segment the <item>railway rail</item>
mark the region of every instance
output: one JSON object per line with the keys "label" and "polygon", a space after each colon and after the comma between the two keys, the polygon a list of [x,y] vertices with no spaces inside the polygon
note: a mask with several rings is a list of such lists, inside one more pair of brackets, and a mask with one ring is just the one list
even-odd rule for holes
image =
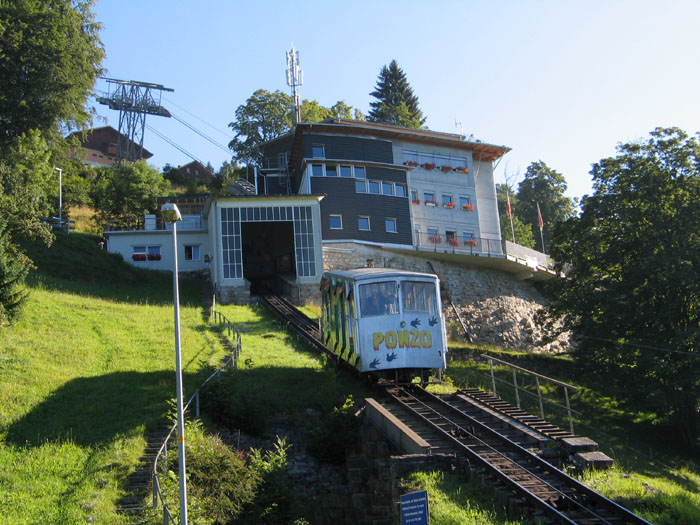
{"label": "railway rail", "polygon": [[[393,385],[383,389],[383,406],[416,432],[436,436],[441,444],[435,447],[435,451],[455,453],[467,459],[472,473],[482,474],[498,488],[507,491],[516,502],[522,502],[524,509],[531,509],[532,517],[547,523],[588,524],[650,524],[645,520],[573,478],[527,448],[528,441],[495,430],[467,412],[474,405],[464,402],[464,396],[485,397],[478,392],[462,391],[450,396],[437,396],[416,385]],[[261,301],[278,319],[315,348],[334,357],[320,341],[318,326],[288,301],[278,296],[265,296]],[[536,419],[539,430],[552,431]],[[520,423],[527,424],[527,418],[518,413]],[[498,403],[490,403],[491,407],[497,409]]]}

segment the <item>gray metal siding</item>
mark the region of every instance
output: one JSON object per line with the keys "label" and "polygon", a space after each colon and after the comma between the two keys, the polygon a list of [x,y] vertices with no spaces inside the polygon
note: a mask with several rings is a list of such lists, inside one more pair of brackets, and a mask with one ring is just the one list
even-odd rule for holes
{"label": "gray metal siding", "polygon": [[325,150],[325,155],[326,159],[335,159],[365,161],[388,163],[393,163],[393,158],[392,143],[389,141],[374,139],[368,139],[346,136],[306,134],[303,136],[302,153],[301,157],[308,158],[312,158],[312,145],[323,145]]}
{"label": "gray metal siding", "polygon": [[[354,239],[380,243],[412,245],[412,238],[408,198],[370,194],[359,194],[355,192],[355,179],[339,178],[312,177],[312,194],[327,194],[321,202],[321,217],[322,239],[327,240]],[[342,215],[342,230],[330,229],[329,218],[330,214],[337,215]],[[370,216],[370,231],[362,231],[358,229],[357,216]],[[397,233],[386,233],[385,228],[385,218],[397,218]]]}

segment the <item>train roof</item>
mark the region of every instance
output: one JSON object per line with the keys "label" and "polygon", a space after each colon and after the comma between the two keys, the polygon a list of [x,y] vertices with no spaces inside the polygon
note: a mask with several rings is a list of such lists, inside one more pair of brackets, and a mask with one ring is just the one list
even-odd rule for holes
{"label": "train roof", "polygon": [[433,280],[438,279],[435,274],[424,273],[390,268],[357,268],[348,270],[337,270],[327,271],[326,274],[337,276],[358,281],[375,279],[379,278],[402,277],[408,277],[412,276],[422,278]]}

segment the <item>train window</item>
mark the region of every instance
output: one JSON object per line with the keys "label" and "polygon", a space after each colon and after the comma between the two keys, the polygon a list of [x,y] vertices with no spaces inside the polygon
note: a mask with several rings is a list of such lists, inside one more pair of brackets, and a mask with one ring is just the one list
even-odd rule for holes
{"label": "train window", "polygon": [[402,304],[404,312],[413,311],[427,312],[432,315],[437,315],[437,309],[436,292],[435,283],[410,281],[403,281],[401,284]]}
{"label": "train window", "polygon": [[398,299],[396,295],[396,281],[387,281],[384,282],[360,285],[359,289],[360,293],[360,300],[362,317],[366,317],[382,315],[389,315],[398,314]]}

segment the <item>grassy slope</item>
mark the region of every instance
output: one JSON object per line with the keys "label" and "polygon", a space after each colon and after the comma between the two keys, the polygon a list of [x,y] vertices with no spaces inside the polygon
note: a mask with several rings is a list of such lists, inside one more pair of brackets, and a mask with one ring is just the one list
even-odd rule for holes
{"label": "grassy slope", "polygon": [[[139,272],[98,250],[94,239],[85,235],[73,235],[59,238],[49,251],[28,243],[28,247],[39,268],[31,277],[31,295],[20,321],[0,334],[0,465],[0,514],[2,523],[118,523],[124,521],[114,513],[114,504],[120,493],[120,485],[143,451],[145,429],[167,412],[167,401],[174,393],[173,316],[171,278],[166,275]],[[200,368],[218,362],[222,351],[213,334],[202,330],[199,283],[182,281],[183,306],[181,312],[185,392],[201,381]]]}

